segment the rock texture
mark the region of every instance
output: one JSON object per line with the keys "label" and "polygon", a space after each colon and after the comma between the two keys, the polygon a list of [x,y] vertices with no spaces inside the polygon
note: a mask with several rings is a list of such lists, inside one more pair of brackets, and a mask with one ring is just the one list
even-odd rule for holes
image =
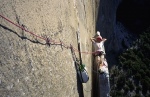
{"label": "rock texture", "polygon": [[[45,41],[38,38],[11,24],[4,20],[5,19],[0,18],[0,96],[5,97],[82,97],[83,95],[86,97],[91,97],[91,69],[92,63],[91,59],[91,54],[82,54],[82,60],[87,67],[90,79],[87,84],[83,84],[83,92],[82,89],[82,85],[78,79],[77,76],[71,52],[69,48],[62,47],[59,45],[53,44],[49,46],[45,45]],[[73,45],[73,47],[77,48],[77,44],[76,31],[79,30],[81,37],[81,51],[92,51],[91,43],[89,39],[95,32],[95,2],[92,0],[39,0],[0,0],[0,14],[8,18],[14,22],[22,26],[28,30],[33,32],[37,35],[44,37],[48,37],[53,40],[59,42],[60,40],[68,46]],[[79,52],[76,52],[77,57]]]}

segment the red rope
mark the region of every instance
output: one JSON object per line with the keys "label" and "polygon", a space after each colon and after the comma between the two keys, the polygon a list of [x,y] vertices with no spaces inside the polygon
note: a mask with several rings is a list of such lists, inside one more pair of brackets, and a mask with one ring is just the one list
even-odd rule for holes
{"label": "red rope", "polygon": [[[14,25],[19,28],[20,28],[25,31],[31,34],[32,35],[37,37],[41,39],[46,41],[46,43],[50,44],[52,42],[55,44],[59,44],[63,45],[67,48],[72,48],[69,46],[68,46],[61,42],[56,42],[53,40],[48,39],[50,38],[45,38],[37,35],[30,31],[29,31],[23,27],[13,22],[7,18],[3,16],[0,14],[0,18],[1,17],[10,23]],[[95,54],[95,52],[82,52],[80,53],[91,54]],[[78,50],[72,47],[73,49],[74,51],[79,52]]]}
{"label": "red rope", "polygon": [[16,26],[29,33],[41,39],[46,40],[44,37],[41,37],[35,34],[34,33],[27,30],[23,27],[19,25],[16,24],[10,20],[5,17],[1,15],[0,14],[1,17],[12,24]]}

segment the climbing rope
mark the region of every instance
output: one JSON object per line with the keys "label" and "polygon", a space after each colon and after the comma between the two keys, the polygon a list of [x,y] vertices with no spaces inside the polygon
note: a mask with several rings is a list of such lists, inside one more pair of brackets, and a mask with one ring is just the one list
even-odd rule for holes
{"label": "climbing rope", "polygon": [[[47,37],[46,38],[44,37],[39,36],[32,32],[26,29],[22,26],[13,22],[9,19],[0,14],[0,18],[1,17],[10,23],[23,30],[38,38],[43,40],[47,43],[46,44],[50,46],[51,43],[57,44],[61,44],[59,45],[63,46],[67,48],[72,48],[69,46],[65,45],[62,41],[58,42],[55,41],[50,39]],[[78,52],[86,54],[95,54],[95,52],[81,52],[75,48],[73,46],[72,49],[76,52]]]}

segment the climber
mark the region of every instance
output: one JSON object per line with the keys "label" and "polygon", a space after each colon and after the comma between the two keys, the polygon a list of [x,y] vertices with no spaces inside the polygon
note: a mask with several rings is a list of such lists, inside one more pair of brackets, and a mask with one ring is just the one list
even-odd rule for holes
{"label": "climber", "polygon": [[96,33],[95,37],[92,37],[91,40],[94,44],[95,52],[95,56],[97,56],[101,55],[105,53],[103,49],[104,42],[108,39],[104,38],[101,37],[103,36],[101,36],[99,31],[97,31],[97,35]]}
{"label": "climber", "polygon": [[98,65],[99,70],[101,73],[102,70],[100,68],[106,65],[104,63],[105,59],[104,54],[105,56],[105,54],[103,46],[105,41],[108,40],[106,38],[102,38],[102,36],[101,36],[99,31],[98,30],[95,36],[91,38],[91,40],[94,44],[95,52],[95,56],[96,62]]}

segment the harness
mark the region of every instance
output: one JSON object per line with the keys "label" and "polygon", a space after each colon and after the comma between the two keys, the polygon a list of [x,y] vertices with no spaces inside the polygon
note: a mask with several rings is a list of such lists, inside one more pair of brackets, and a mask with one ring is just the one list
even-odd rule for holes
{"label": "harness", "polygon": [[95,56],[98,56],[105,55],[104,51],[96,51],[95,54]]}

